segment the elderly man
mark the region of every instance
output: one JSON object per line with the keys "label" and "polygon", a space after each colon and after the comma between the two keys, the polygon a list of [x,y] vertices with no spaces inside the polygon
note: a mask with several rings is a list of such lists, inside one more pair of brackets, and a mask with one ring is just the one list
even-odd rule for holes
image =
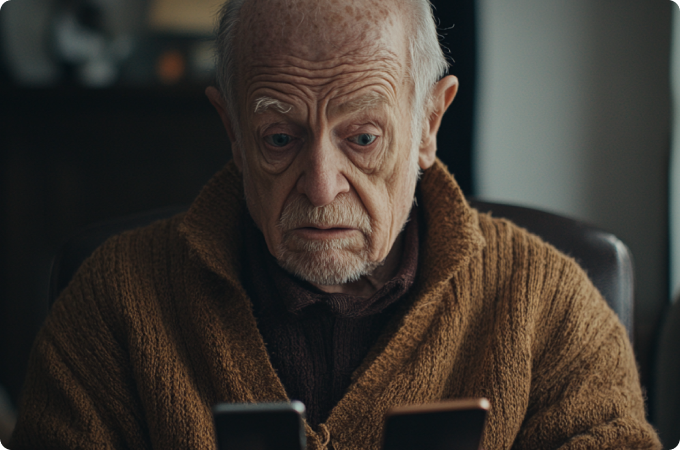
{"label": "elderly man", "polygon": [[384,412],[392,406],[468,397],[487,397],[493,404],[483,445],[487,449],[658,449],[658,439],[647,422],[632,351],[623,328],[578,265],[524,230],[470,209],[448,170],[436,158],[436,136],[442,116],[457,92],[457,78],[448,75],[427,0],[230,0],[221,13],[218,40],[219,89],[206,90],[231,139],[234,158],[203,190],[187,213],[111,239],[86,262],[55,305],[34,348],[12,449],[214,448],[210,407],[219,402],[261,402],[300,399],[306,404],[309,449],[379,449]]}

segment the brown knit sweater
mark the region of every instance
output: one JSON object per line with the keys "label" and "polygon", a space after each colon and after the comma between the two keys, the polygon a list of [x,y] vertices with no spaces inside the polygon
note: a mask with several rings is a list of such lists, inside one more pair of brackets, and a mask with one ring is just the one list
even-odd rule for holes
{"label": "brown knit sweater", "polygon": [[[654,430],[647,424],[634,358],[623,327],[576,263],[516,226],[470,209],[450,174],[439,162],[424,175],[420,184],[423,215],[418,275],[408,294],[398,302],[400,307],[356,372],[346,394],[316,431],[308,427],[308,449],[379,449],[385,409],[395,405],[432,402],[447,398],[487,397],[493,406],[484,440],[484,449],[660,449]],[[238,230],[245,213],[240,175],[231,163],[206,186],[187,214],[112,238],[90,257],[54,306],[34,346],[16,430],[10,449],[214,449],[210,408],[214,403],[286,400],[286,393],[272,366],[242,284],[243,241]]]}

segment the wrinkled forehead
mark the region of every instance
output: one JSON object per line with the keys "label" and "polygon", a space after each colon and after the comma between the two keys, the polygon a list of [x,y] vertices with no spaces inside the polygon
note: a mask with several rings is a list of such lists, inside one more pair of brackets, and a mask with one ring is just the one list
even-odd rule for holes
{"label": "wrinkled forehead", "polygon": [[241,11],[237,34],[237,60],[240,67],[271,61],[290,59],[322,64],[344,58],[351,60],[393,59],[406,65],[408,42],[407,8],[404,0],[252,0],[245,3]]}

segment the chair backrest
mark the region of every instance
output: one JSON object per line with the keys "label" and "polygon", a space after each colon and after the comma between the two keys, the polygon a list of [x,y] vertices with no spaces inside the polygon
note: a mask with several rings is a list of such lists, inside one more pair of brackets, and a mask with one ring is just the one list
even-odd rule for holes
{"label": "chair backrest", "polygon": [[612,234],[585,223],[558,215],[530,208],[498,203],[487,202],[474,199],[469,201],[472,206],[482,212],[490,212],[492,216],[506,218],[540,237],[564,253],[574,258],[586,272],[612,309],[615,311],[632,341],[633,327],[634,276],[631,254],[625,244]]}
{"label": "chair backrest", "polygon": [[649,403],[653,406],[653,422],[665,449],[676,448],[680,439],[680,359],[677,355],[680,355],[680,299],[676,298],[674,303],[667,305],[660,331],[656,356],[654,387],[654,401]]}
{"label": "chair backrest", "polygon": [[[633,271],[630,253],[625,245],[612,234],[575,220],[534,209],[510,205],[471,200],[471,205],[483,212],[490,212],[494,216],[507,218],[547,241],[563,252],[575,258],[586,271],[595,285],[600,291],[608,303],[617,314],[632,338],[633,316]],[[109,237],[127,230],[147,225],[157,220],[167,218],[186,210],[188,206],[174,206],[101,222],[84,229],[66,241],[53,261],[50,284],[49,299],[50,306],[69,282],[80,265],[91,253]]]}
{"label": "chair backrest", "polygon": [[664,448],[677,448],[680,443],[680,358],[677,357],[680,353],[680,299],[675,299],[674,303],[667,305],[662,322],[656,354],[656,364],[654,372],[654,402],[650,404],[654,405],[654,423]]}

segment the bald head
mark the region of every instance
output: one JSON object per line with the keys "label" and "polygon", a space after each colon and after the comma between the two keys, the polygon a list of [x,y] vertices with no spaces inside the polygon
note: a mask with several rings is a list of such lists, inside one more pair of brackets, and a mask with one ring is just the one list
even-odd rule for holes
{"label": "bald head", "polygon": [[403,68],[409,81],[413,84],[414,128],[423,118],[422,106],[435,83],[446,71],[447,63],[439,45],[429,0],[228,0],[221,12],[217,32],[218,85],[227,103],[238,136],[237,80],[248,77],[241,69],[259,64],[271,57],[285,53],[300,60],[321,62],[341,56],[361,53],[363,57],[384,60],[392,56]]}
{"label": "bald head", "polygon": [[[313,61],[326,60],[357,49],[377,48],[386,48],[390,41],[399,41],[406,52],[408,33],[403,24],[405,5],[403,0],[397,0],[394,8],[387,8],[385,0],[277,0],[273,2],[266,0],[252,0],[245,3],[240,12],[240,19],[236,27],[236,36],[235,47],[240,59],[248,59],[260,54],[276,54],[285,51],[303,59]],[[401,58],[407,58],[404,52]]]}
{"label": "bald head", "polygon": [[316,89],[313,85],[302,86],[293,76],[304,73],[310,78],[316,78],[309,70],[321,75],[318,79],[323,83],[323,69],[343,70],[339,66],[352,67],[380,64],[385,72],[390,74],[394,84],[408,82],[408,33],[405,22],[404,1],[395,1],[399,8],[386,9],[384,0],[286,0],[250,0],[242,6],[235,32],[234,51],[237,70],[233,75],[235,82],[239,87],[237,96],[231,100],[239,104],[238,113],[252,106],[243,104],[249,88],[257,88],[256,76],[267,77],[261,69],[266,66],[275,72],[285,71],[292,66],[297,69],[291,73],[291,83],[297,83],[301,89]]}

